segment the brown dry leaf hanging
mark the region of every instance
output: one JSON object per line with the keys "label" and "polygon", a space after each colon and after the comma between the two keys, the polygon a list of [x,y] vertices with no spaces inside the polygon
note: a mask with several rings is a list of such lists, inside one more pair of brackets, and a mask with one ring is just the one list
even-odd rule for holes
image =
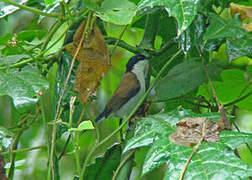
{"label": "brown dry leaf hanging", "polygon": [[[80,63],[78,67],[77,72],[76,78],[74,84],[74,90],[79,92],[79,97],[83,104],[87,103],[89,99],[96,90],[102,77],[108,72],[110,66],[109,55],[105,41],[98,27],[94,24],[92,30],[88,33],[88,37],[84,40],[83,44],[77,56],[77,59]],[[78,46],[82,37],[86,24],[86,19],[78,28],[73,38],[73,43],[68,44],[65,49],[73,56],[75,55]]]}
{"label": "brown dry leaf hanging", "polygon": [[237,13],[240,14],[241,20],[243,20],[247,18],[252,18],[252,6],[248,6],[240,5],[232,3],[230,3],[230,7],[231,13],[232,16]]}
{"label": "brown dry leaf hanging", "polygon": [[208,142],[218,142],[219,140],[219,133],[221,129],[219,128],[218,124],[206,118],[200,117],[192,118],[188,117],[183,119],[177,124],[177,128],[176,131],[169,136],[169,139],[172,143],[185,146],[191,146],[199,142],[201,138],[202,134],[203,123],[204,125],[205,123],[205,131],[203,139],[204,140]]}

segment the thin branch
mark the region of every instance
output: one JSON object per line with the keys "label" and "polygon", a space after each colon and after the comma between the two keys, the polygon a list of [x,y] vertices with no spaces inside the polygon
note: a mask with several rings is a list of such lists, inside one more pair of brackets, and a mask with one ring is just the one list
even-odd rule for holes
{"label": "thin branch", "polygon": [[[70,141],[72,134],[69,134],[69,135],[66,142],[60,155],[58,159],[59,160],[64,156],[66,149]],[[84,107],[78,120],[76,124],[77,127],[80,123],[81,123],[82,119],[84,116],[86,108]]]}
{"label": "thin branch", "polygon": [[42,55],[44,50],[45,50],[49,42],[53,36],[53,34],[54,36],[56,32],[63,23],[65,21],[57,21],[52,27],[48,34],[48,35],[42,46],[40,51],[40,55]]}
{"label": "thin branch", "polygon": [[23,131],[22,131],[18,133],[16,138],[15,139],[15,140],[12,146],[10,153],[10,163],[11,163],[8,176],[8,179],[12,180],[14,176],[15,165],[15,161],[16,153],[14,152],[13,151],[17,149],[17,145],[19,141],[21,135]]}
{"label": "thin branch", "polygon": [[163,54],[165,52],[174,45],[176,44],[176,41],[173,39],[172,39],[168,41],[164,46],[157,50],[153,51],[153,55],[157,56]]}
{"label": "thin branch", "polygon": [[186,170],[189,165],[190,162],[192,158],[196,152],[199,148],[199,147],[201,144],[205,136],[206,127],[206,123],[203,123],[202,132],[201,138],[200,139],[195,147],[194,147],[192,152],[186,162],[180,174],[179,180],[182,180],[184,176]]}
{"label": "thin branch", "polygon": [[35,146],[37,147],[32,147],[20,149],[15,150],[8,152],[3,152],[0,154],[4,155],[8,154],[12,152],[13,153],[22,153],[34,150],[41,149],[45,148],[47,146]]}
{"label": "thin branch", "polygon": [[154,81],[153,80],[150,86],[143,96],[132,111],[123,121],[121,125],[109,135],[104,139],[100,142],[92,147],[92,148],[88,154],[84,162],[83,169],[82,167],[82,172],[80,178],[81,179],[83,179],[84,175],[85,172],[88,164],[92,155],[96,149],[106,142],[117,133],[120,129],[126,125],[132,116],[137,110],[139,107],[143,102],[149,94],[150,92],[156,84],[160,78],[163,73],[170,64],[181,52],[181,50],[179,50],[169,59],[159,72],[156,77]]}
{"label": "thin branch", "polygon": [[24,5],[19,4],[11,0],[2,0],[5,2],[11,4],[20,8],[21,9],[29,11],[36,14],[49,17],[58,18],[59,16],[59,15],[51,13],[50,14],[39,10],[34,8],[29,7]]}
{"label": "thin branch", "polygon": [[220,118],[217,123],[221,129],[229,129],[231,128],[230,123],[228,119],[223,105],[222,106],[219,100],[213,83],[209,75],[209,73],[207,67],[204,62],[205,62],[200,48],[197,45],[197,48],[199,52],[200,56],[202,60],[202,64],[203,64],[206,75],[212,89],[212,91],[214,94],[217,105],[221,115]]}
{"label": "thin branch", "polygon": [[86,33],[89,26],[89,23],[91,19],[91,13],[89,13],[88,18],[83,34],[79,43],[76,51],[73,58],[68,74],[65,82],[64,87],[58,101],[57,106],[55,117],[53,121],[53,130],[52,135],[51,148],[50,163],[49,165],[52,172],[53,177],[52,175],[53,180],[55,179],[54,176],[53,156],[54,154],[55,139],[56,133],[56,121],[57,121],[60,109],[60,106],[65,92],[71,75],[75,62],[76,59],[79,52],[81,48],[85,38],[86,38],[88,34]]}
{"label": "thin branch", "polygon": [[65,154],[66,149],[70,141],[72,134],[69,134],[66,142],[60,155],[59,154],[58,160],[60,160]]}
{"label": "thin branch", "polygon": [[116,51],[116,47],[117,47],[125,32],[128,26],[126,24],[119,36],[115,43],[115,44],[112,50],[111,51],[110,55],[112,58],[112,54],[113,56],[115,49]]}
{"label": "thin branch", "polygon": [[[17,63],[13,64],[9,66],[0,67],[0,70],[4,70],[9,69],[22,67],[23,66],[34,61],[34,60],[33,58],[29,58],[29,59],[24,60]],[[55,58],[57,56],[55,55],[51,56],[47,57],[49,58],[45,58],[43,59],[44,61],[45,62]],[[40,58],[37,56],[35,56],[35,58]]]}
{"label": "thin branch", "polygon": [[119,42],[117,38],[109,37],[105,37],[105,40],[107,44],[116,44],[117,40],[118,41],[118,46],[127,50],[130,52],[134,53],[135,54],[142,54],[141,52],[145,51],[144,50],[138,47],[135,47],[130,45],[125,42],[126,41],[120,40],[119,39]]}
{"label": "thin branch", "polygon": [[116,180],[117,177],[120,171],[123,166],[128,160],[135,152],[135,150],[134,150],[128,154],[120,163],[117,168],[112,178],[112,180]]}
{"label": "thin branch", "polygon": [[224,105],[224,107],[230,106],[235,104],[245,99],[251,95],[252,95],[252,92],[249,92],[249,93],[231,102]]}

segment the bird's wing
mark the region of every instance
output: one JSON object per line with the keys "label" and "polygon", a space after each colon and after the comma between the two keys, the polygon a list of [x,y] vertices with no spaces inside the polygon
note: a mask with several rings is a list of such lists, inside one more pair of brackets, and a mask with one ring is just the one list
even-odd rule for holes
{"label": "bird's wing", "polygon": [[137,94],[140,89],[140,83],[135,74],[131,72],[126,72],[123,76],[119,84],[119,85],[111,99],[108,102],[104,110],[105,114],[105,118],[106,117],[111,113],[116,111],[126,103],[129,99]]}

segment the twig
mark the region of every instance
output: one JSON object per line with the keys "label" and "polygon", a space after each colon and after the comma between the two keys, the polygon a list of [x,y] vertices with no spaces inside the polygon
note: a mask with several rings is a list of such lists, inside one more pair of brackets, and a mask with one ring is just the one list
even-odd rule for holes
{"label": "twig", "polygon": [[67,146],[70,141],[71,137],[71,134],[69,134],[66,142],[60,155],[58,158],[59,161],[64,155],[67,147]]}
{"label": "twig", "polygon": [[10,152],[3,152],[0,154],[4,155],[8,154],[12,152],[13,153],[22,153],[34,150],[41,149],[45,148],[47,146],[38,146],[34,147],[24,148],[22,149],[14,150]]}
{"label": "twig", "polygon": [[153,55],[157,56],[163,54],[165,52],[174,45],[176,44],[176,43],[174,39],[172,39],[168,41],[164,46],[157,50],[153,51]]}
{"label": "twig", "polygon": [[135,152],[135,150],[134,150],[128,154],[120,163],[117,168],[112,178],[112,180],[116,180],[117,177],[120,171],[123,166],[127,161]]}
{"label": "twig", "polygon": [[23,131],[19,132],[18,131],[17,137],[16,137],[11,149],[10,154],[10,163],[11,163],[8,176],[9,179],[12,180],[14,176],[15,165],[15,161],[16,153],[14,152],[13,151],[17,149],[17,145],[19,141],[21,135]]}
{"label": "twig", "polygon": [[125,25],[125,26],[122,31],[115,43],[115,44],[112,50],[111,51],[110,56],[112,57],[114,53],[114,50],[115,52],[117,45],[118,47],[119,42],[123,36],[128,26],[129,25]]}
{"label": "twig", "polygon": [[205,136],[206,127],[206,123],[204,121],[202,129],[202,134],[200,139],[195,147],[194,147],[192,152],[186,162],[180,174],[179,180],[182,180],[184,176],[186,170],[189,165],[190,162],[193,156],[199,148],[199,147]]}
{"label": "twig", "polygon": [[130,52],[134,53],[135,54],[142,54],[143,51],[144,53],[144,49],[143,49],[139,47],[132,46],[128,44],[124,41],[123,40],[119,40],[116,38],[109,37],[105,37],[105,40],[107,44],[115,44],[118,40],[118,46],[127,50]]}
{"label": "twig", "polygon": [[[66,142],[60,155],[58,159],[59,160],[64,156],[66,149],[70,141],[72,134],[69,134],[69,135]],[[76,125],[77,127],[81,122],[81,121],[84,116],[85,111],[85,109],[86,111],[85,106],[82,111],[80,116]]]}
{"label": "twig", "polygon": [[132,111],[124,120],[120,126],[104,139],[100,142],[92,147],[92,148],[88,154],[84,162],[83,169],[82,167],[82,172],[80,178],[81,179],[83,179],[84,174],[88,163],[89,163],[91,157],[95,150],[107,141],[112,137],[125,125],[126,125],[132,116],[137,110],[139,107],[143,102],[153,88],[156,84],[160,78],[163,73],[173,60],[180,54],[181,50],[179,50],[169,59],[159,72],[156,77],[154,81],[153,80],[150,86],[143,96]]}
{"label": "twig", "polygon": [[245,99],[251,95],[252,95],[252,92],[249,92],[249,93],[231,102],[224,105],[224,107],[230,106],[235,104]]}
{"label": "twig", "polygon": [[231,127],[230,128],[230,123],[228,119],[223,105],[222,106],[219,100],[213,83],[212,82],[211,77],[210,79],[209,73],[207,67],[204,62],[204,56],[203,58],[202,53],[199,47],[197,45],[197,48],[199,52],[200,56],[202,60],[202,64],[203,64],[206,75],[212,89],[212,91],[214,94],[215,98],[218,108],[218,109],[220,112],[221,116],[217,123],[220,128],[223,129],[230,129]]}
{"label": "twig", "polygon": [[29,7],[24,5],[22,5],[10,0],[2,0],[5,2],[11,4],[20,8],[21,9],[29,11],[39,15],[50,17],[57,18],[59,17],[59,15],[51,13],[50,14],[39,10],[34,8]]}
{"label": "twig", "polygon": [[55,35],[55,33],[63,23],[65,21],[57,21],[53,26],[50,31],[47,37],[42,46],[40,51],[40,55],[42,55],[44,50],[45,50],[47,46],[53,35]]}
{"label": "twig", "polygon": [[64,87],[58,101],[57,106],[55,117],[53,121],[52,142],[51,140],[51,151],[49,169],[52,170],[52,175],[53,180],[54,180],[54,170],[53,161],[54,147],[55,143],[56,129],[56,121],[57,121],[60,109],[60,106],[65,92],[71,75],[72,70],[75,63],[75,61],[80,50],[84,41],[84,40],[87,36],[86,31],[87,33],[87,28],[88,28],[91,17],[91,13],[89,13],[88,18],[83,34],[79,43],[76,51],[73,58],[68,74],[65,82]]}
{"label": "twig", "polygon": [[[29,59],[24,60],[20,62],[18,62],[7,67],[6,66],[2,67],[0,67],[0,70],[4,70],[9,69],[22,67],[22,66],[32,62],[35,60],[33,58],[29,58]],[[45,62],[50,60],[54,58],[55,57],[57,56],[54,55],[52,56],[47,57],[49,58],[44,58],[43,61]],[[35,56],[35,58],[40,58],[37,56]]]}

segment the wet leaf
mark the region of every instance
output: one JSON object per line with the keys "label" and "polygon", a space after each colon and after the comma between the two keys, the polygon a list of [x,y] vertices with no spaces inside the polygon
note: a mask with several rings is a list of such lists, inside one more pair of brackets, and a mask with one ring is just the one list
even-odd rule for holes
{"label": "wet leaf", "polygon": [[251,133],[239,132],[234,132],[226,130],[225,130],[220,133],[220,141],[230,147],[230,148],[234,150],[240,146],[238,145],[245,144],[247,142],[252,142],[252,137]]}
{"label": "wet leaf", "polygon": [[[236,156],[234,152],[228,147],[221,143],[210,143],[202,142],[202,143],[195,155],[192,158],[187,168],[183,180],[199,179],[203,180],[214,179],[227,179],[231,180],[244,179],[252,175],[252,167],[248,165]],[[179,146],[171,143],[171,153],[169,163],[167,167],[167,170],[165,175],[164,180],[170,180],[179,179],[180,174],[183,168],[193,149],[189,147]]]}
{"label": "wet leaf", "polygon": [[[191,60],[189,60],[179,64],[171,69],[166,76],[159,80],[157,84],[155,90],[156,88],[157,95],[159,100],[165,100],[180,96],[185,94],[191,91],[196,88],[200,85],[207,81],[206,72],[205,74],[204,66],[199,62]],[[213,63],[209,63],[207,66],[208,71],[211,78],[216,77],[218,76],[221,71],[222,70]]]}
{"label": "wet leaf", "polygon": [[246,36],[242,37],[244,38],[236,39],[227,39],[226,48],[227,53],[230,61],[231,61],[242,56],[248,56],[252,57],[252,36],[250,35]]}
{"label": "wet leaf", "polygon": [[[0,2],[0,19],[4,17],[9,15],[10,14],[14,13],[15,11],[19,10],[19,7],[12,5],[9,4],[4,2]],[[15,0],[15,2],[19,4],[23,4],[27,2],[29,0]]]}
{"label": "wet leaf", "polygon": [[155,6],[163,6],[165,9],[169,14],[169,16],[173,16],[177,20],[178,26],[178,36],[189,27],[195,17],[195,16],[197,13],[198,5],[199,1],[197,0],[141,0],[138,5],[138,9],[140,10],[147,7],[152,8]]}
{"label": "wet leaf", "polygon": [[0,126],[0,152],[5,151],[11,150],[10,149],[14,140],[14,134],[10,131],[9,131],[3,127]]}
{"label": "wet leaf", "polygon": [[[110,66],[109,59],[109,54],[103,37],[96,24],[94,26],[88,37],[84,42],[83,45],[78,54],[77,57],[80,63],[78,67],[77,72],[76,78],[74,84],[74,90],[79,92],[79,97],[84,105],[89,99],[95,91],[98,86],[101,79],[107,72]],[[76,32],[73,38],[73,42],[66,46],[66,50],[73,56],[74,56],[86,25],[86,21],[84,21],[79,27]]]}
{"label": "wet leaf", "polygon": [[[188,120],[186,126],[193,128],[199,127],[203,120],[210,119],[216,121],[220,119],[220,114],[216,113],[209,113],[197,114],[183,108],[179,108],[170,112],[164,112],[144,118],[140,119],[136,122],[136,126],[134,130],[134,135],[127,143],[124,152],[128,151],[130,149],[139,148],[145,146],[150,146],[150,148],[146,154],[146,155],[142,171],[142,175],[146,175],[156,168],[166,163],[167,167],[165,177],[164,179],[178,179],[181,171],[194,148],[179,145],[171,143],[168,137],[175,131],[176,124],[185,125],[185,118]],[[249,166],[236,156],[233,149],[242,144],[252,141],[252,134],[246,133],[241,133],[229,131],[222,131],[219,137],[219,141],[214,143],[210,142],[202,142],[198,150],[190,162],[185,174],[184,179],[188,180],[191,179],[236,179],[249,177],[252,173],[252,167]],[[210,134],[216,137],[216,124],[213,122],[208,120],[207,127],[208,131],[208,135]],[[216,140],[215,138],[211,139],[210,136],[205,136],[207,141]],[[143,143],[147,141],[149,143]]]}
{"label": "wet leaf", "polygon": [[6,95],[8,95],[13,98],[14,105],[18,108],[25,108],[25,107],[29,108],[33,105],[38,101],[38,94],[40,90],[48,88],[48,83],[43,76],[41,76],[39,71],[37,69],[29,67],[27,67],[20,71],[18,72],[14,70],[15,71],[0,72],[0,94],[1,96]]}
{"label": "wet leaf", "polygon": [[233,38],[235,37],[239,38],[243,37],[246,33],[247,32],[243,29],[242,28],[242,22],[241,24],[240,20],[236,19],[225,20],[218,16],[214,14],[211,14],[211,22],[205,33],[204,38],[203,38],[205,41],[213,39],[229,38]]}
{"label": "wet leaf", "polygon": [[144,175],[159,167],[164,164],[168,162],[170,155],[170,148],[169,144],[170,144],[169,140],[170,139],[165,136],[164,136],[159,139],[156,140],[151,147],[146,155],[142,170],[142,175]]}
{"label": "wet leaf", "polygon": [[136,5],[133,3],[127,0],[119,0],[121,1],[115,0],[104,0],[101,5],[100,11],[99,9],[97,12],[98,13],[97,15],[104,21],[112,23],[119,25],[126,25],[131,23],[133,18],[136,14]]}

